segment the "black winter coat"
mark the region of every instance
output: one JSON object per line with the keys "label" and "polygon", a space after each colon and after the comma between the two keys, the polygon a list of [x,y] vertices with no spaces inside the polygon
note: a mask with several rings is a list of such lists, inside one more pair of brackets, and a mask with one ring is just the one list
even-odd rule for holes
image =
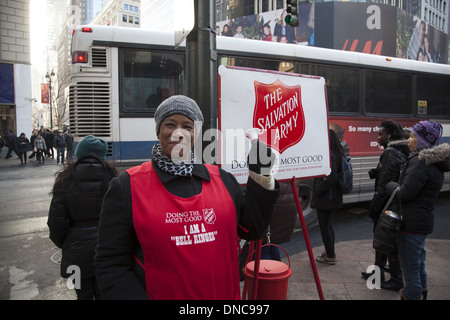
{"label": "black winter coat", "polygon": [[32,148],[28,138],[19,137],[17,140],[17,142],[16,151],[19,152],[25,153],[32,150]]}
{"label": "black winter coat", "polygon": [[56,246],[62,249],[61,274],[62,277],[69,277],[74,271],[67,273],[67,268],[71,265],[76,265],[80,267],[81,274],[81,278],[85,279],[94,277],[94,262],[95,248],[97,244],[98,225],[103,197],[109,185],[110,181],[116,174],[107,169],[101,160],[95,158],[87,157],[78,160],[73,167],[71,176],[65,180],[64,185],[60,185],[58,189],[53,192],[53,196],[50,207],[48,221],[48,225],[50,233],[50,238]]}
{"label": "black winter coat", "polygon": [[[143,253],[134,230],[130,178],[129,173],[125,172],[118,177],[112,180],[103,204],[99,232],[99,241],[95,258],[96,277],[104,299],[147,299],[144,271],[135,260],[143,261]],[[249,177],[246,190],[237,182],[233,175],[219,168],[221,178],[235,205],[237,216],[237,224],[246,229],[248,233],[238,227],[238,234],[241,238],[251,240],[261,239],[265,233],[272,217],[273,211],[280,187],[279,183],[275,181],[275,190],[266,190]],[[208,171],[204,165],[195,164],[192,177],[183,177],[171,175],[160,170],[157,165],[153,166],[165,188],[172,194],[185,198],[191,197],[202,192],[202,181],[207,181],[211,179]]]}
{"label": "black winter coat", "polygon": [[56,135],[54,139],[54,143],[53,145],[57,148],[63,148],[67,147],[67,144],[64,135],[58,135],[60,134]]}
{"label": "black winter coat", "polygon": [[338,180],[339,173],[342,166],[339,162],[342,159],[337,159],[336,155],[332,152],[330,153],[331,159],[331,173],[327,176],[314,179],[313,192],[311,203],[311,208],[330,211],[339,208],[343,207],[343,197],[339,187]]}
{"label": "black winter coat", "polygon": [[16,145],[18,138],[17,136],[11,133],[7,135],[6,136],[6,146],[11,149],[15,150],[17,147]]}
{"label": "black winter coat", "polygon": [[396,197],[400,196],[401,202],[401,213],[403,220],[401,230],[411,233],[424,234],[428,234],[432,233],[434,225],[434,205],[444,182],[444,172],[450,171],[450,144],[446,143],[434,147],[417,151],[411,153],[400,175],[399,183],[393,182],[388,183],[387,188],[388,193],[393,191],[396,186],[400,185],[400,192],[397,192]]}
{"label": "black winter coat", "polygon": [[386,188],[387,183],[391,181],[397,182],[399,178],[401,166],[405,163],[410,152],[407,145],[409,141],[405,140],[396,140],[388,143],[386,149],[379,158],[379,162],[376,169],[370,171],[368,175],[375,178],[375,193],[371,202],[369,210],[369,217],[376,221],[385,205],[390,194],[387,193]]}
{"label": "black winter coat", "polygon": [[45,140],[46,144],[49,149],[54,147],[54,143],[55,135],[51,132],[46,132],[43,136],[43,137]]}

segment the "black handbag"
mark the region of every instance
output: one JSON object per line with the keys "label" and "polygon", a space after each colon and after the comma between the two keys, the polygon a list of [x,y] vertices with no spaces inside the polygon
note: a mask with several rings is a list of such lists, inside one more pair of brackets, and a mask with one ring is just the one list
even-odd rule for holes
{"label": "black handbag", "polygon": [[397,240],[397,234],[400,228],[402,222],[402,218],[400,212],[400,206],[401,202],[400,197],[398,197],[399,205],[397,213],[388,209],[396,193],[399,191],[400,187],[396,187],[393,191],[380,215],[376,225],[374,233],[373,248],[378,251],[387,255],[391,254],[394,248],[395,244]]}

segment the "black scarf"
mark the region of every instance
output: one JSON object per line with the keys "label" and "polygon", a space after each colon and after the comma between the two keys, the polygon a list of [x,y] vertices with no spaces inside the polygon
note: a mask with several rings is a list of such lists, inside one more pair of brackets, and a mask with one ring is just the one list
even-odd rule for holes
{"label": "black scarf", "polygon": [[162,148],[160,143],[157,143],[152,150],[152,157],[155,164],[163,171],[176,176],[192,176],[193,167],[194,161],[194,156],[192,150],[190,153],[190,162],[185,162],[183,161],[179,164],[175,164],[172,159],[162,154]]}

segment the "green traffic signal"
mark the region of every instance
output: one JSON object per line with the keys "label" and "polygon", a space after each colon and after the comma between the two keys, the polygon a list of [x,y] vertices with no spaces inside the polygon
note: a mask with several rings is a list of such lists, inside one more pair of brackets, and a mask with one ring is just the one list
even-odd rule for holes
{"label": "green traffic signal", "polygon": [[287,24],[293,27],[298,26],[299,24],[298,18],[296,16],[288,15],[285,18],[285,20],[286,24]]}
{"label": "green traffic signal", "polygon": [[290,0],[292,1],[287,1],[288,6],[286,10],[288,14],[286,15],[285,20],[286,24],[287,24],[293,27],[297,27],[299,24],[298,14],[298,10],[296,6],[297,5],[297,1],[295,0]]}

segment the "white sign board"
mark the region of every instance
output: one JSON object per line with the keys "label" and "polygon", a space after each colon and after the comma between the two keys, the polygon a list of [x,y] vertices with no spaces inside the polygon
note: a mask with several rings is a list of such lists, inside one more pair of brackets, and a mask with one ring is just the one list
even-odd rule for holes
{"label": "white sign board", "polygon": [[297,178],[307,178],[328,175],[331,171],[330,165],[328,116],[324,78],[296,74],[244,68],[219,66],[219,127],[221,135],[219,160],[222,168],[234,175],[239,183],[246,184],[248,177],[247,155],[250,148],[250,140],[244,137],[247,129],[256,128],[259,132],[259,139],[266,143],[273,150],[277,157],[273,172],[275,176],[279,181]]}

